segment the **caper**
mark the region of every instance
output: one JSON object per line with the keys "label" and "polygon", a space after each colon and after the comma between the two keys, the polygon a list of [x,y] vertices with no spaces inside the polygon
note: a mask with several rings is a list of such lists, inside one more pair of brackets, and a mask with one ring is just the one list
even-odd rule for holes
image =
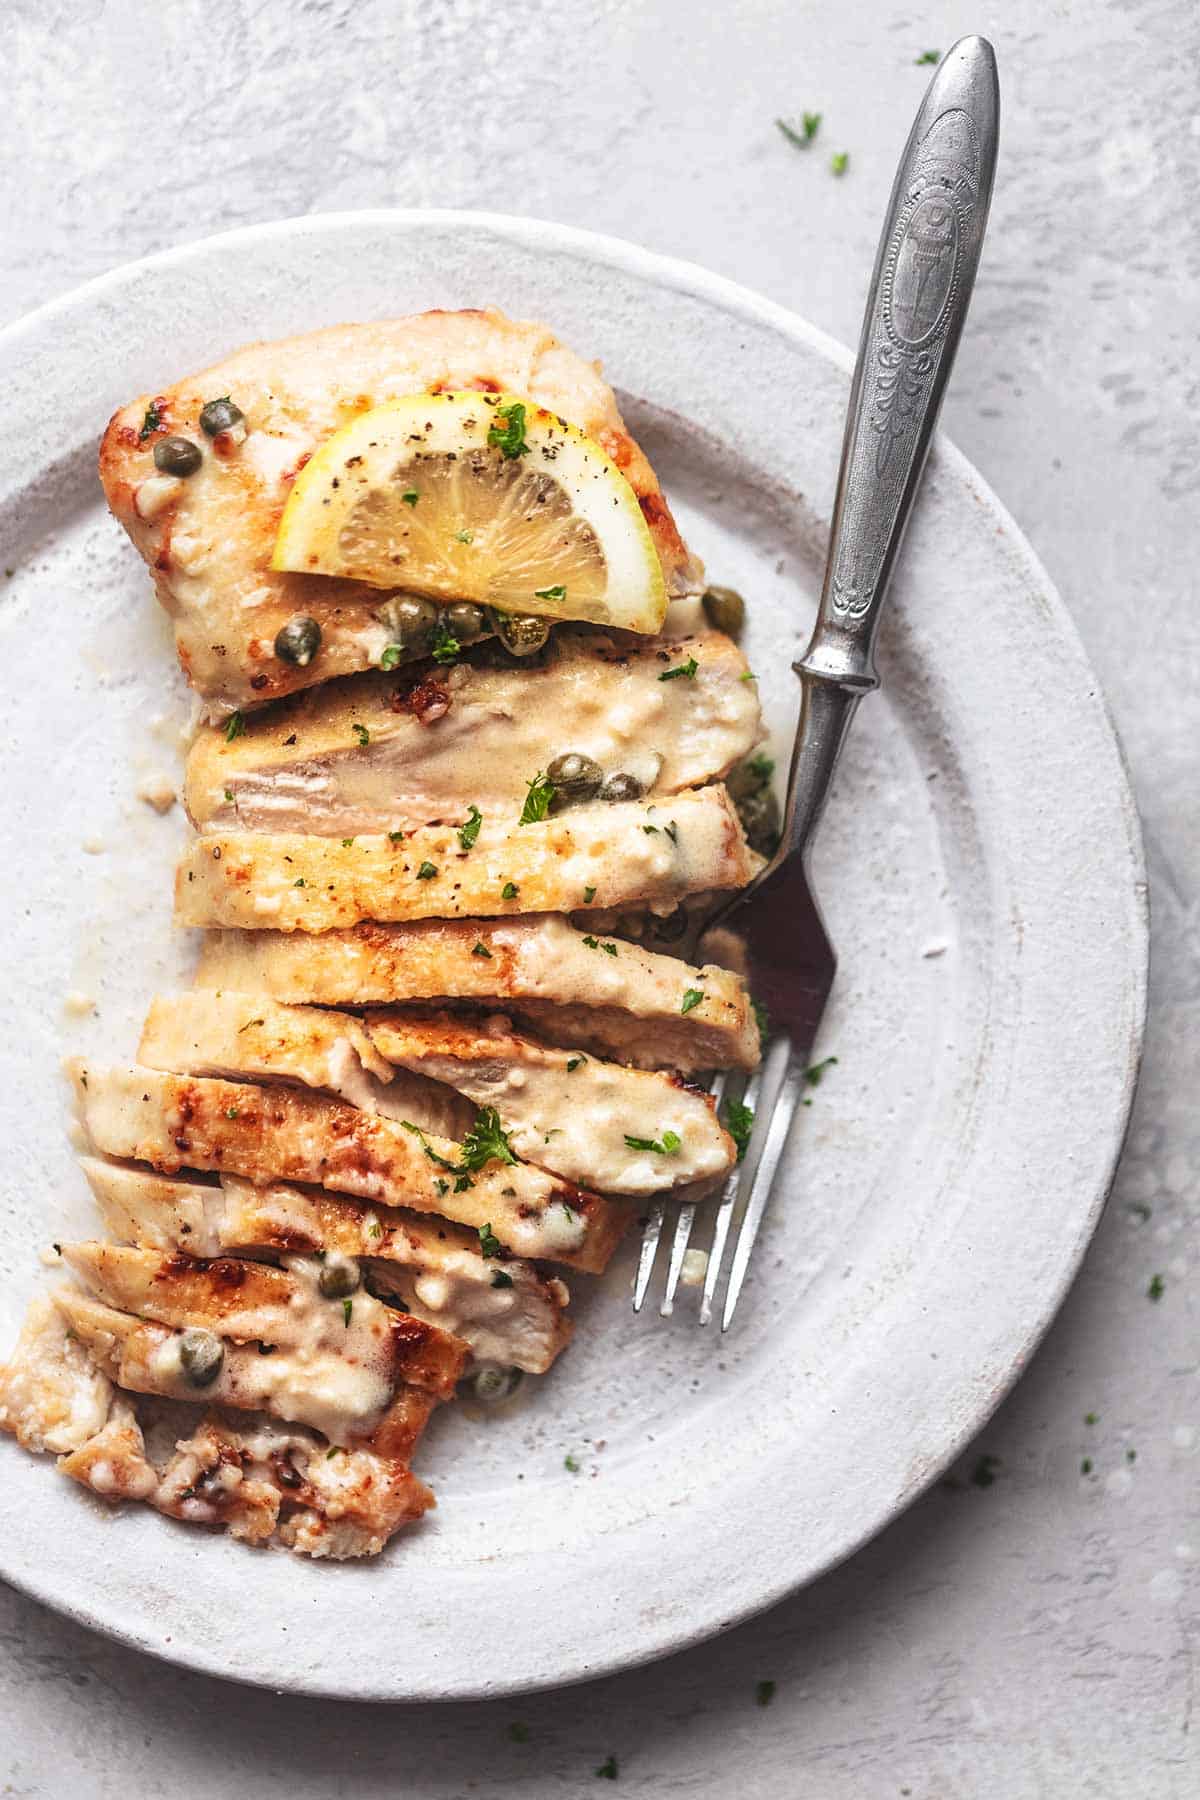
{"label": "caper", "polygon": [[605,780],[600,790],[600,798],[607,802],[623,802],[636,800],[642,797],[645,788],[637,777],[627,772],[616,772]]}
{"label": "caper", "polygon": [[562,754],[549,763],[547,777],[558,794],[568,799],[590,798],[599,791],[604,780],[602,768],[591,758],[581,753],[570,752]]}
{"label": "caper", "polygon": [[445,620],[448,632],[462,643],[471,642],[481,636],[486,627],[486,616],[482,607],[466,601],[452,603],[445,611]]}
{"label": "caper", "polygon": [[184,1375],[190,1386],[200,1388],[209,1386],[217,1379],[222,1367],[225,1353],[222,1340],[214,1333],[199,1326],[184,1330],[179,1341],[179,1358]]}
{"label": "caper", "polygon": [[180,436],[167,436],[156,441],[153,450],[153,458],[156,468],[162,473],[183,478],[192,475],[201,467],[203,457],[199,446],[190,440]]}
{"label": "caper", "polygon": [[300,667],[307,667],[319,650],[322,638],[321,628],[316,620],[310,616],[298,615],[288,621],[277,634],[274,641],[275,655],[282,660]]}
{"label": "caper", "polygon": [[779,805],[774,793],[768,786],[762,786],[738,799],[735,803],[750,848],[764,856],[771,856],[778,846],[781,822]]}
{"label": "caper", "polygon": [[394,634],[394,640],[407,658],[429,653],[440,616],[440,609],[434,602],[414,595],[405,595],[390,603],[387,609],[387,621]]}
{"label": "caper", "polygon": [[689,920],[686,907],[680,906],[671,913],[661,918],[656,917],[653,921],[653,930],[656,937],[665,942],[675,942],[684,936],[688,930]]}
{"label": "caper", "polygon": [[209,437],[215,437],[221,433],[231,429],[244,420],[244,412],[227,396],[208,401],[201,410],[199,420],[202,429]]}
{"label": "caper", "polygon": [[740,632],[745,622],[745,603],[741,595],[735,589],[719,586],[710,586],[703,594],[702,605],[709,622],[716,628],[735,638]]}
{"label": "caper", "polygon": [[549,620],[539,616],[510,614],[496,611],[492,616],[497,635],[510,654],[519,657],[529,656],[541,650],[549,639],[551,627]]}
{"label": "caper", "polygon": [[322,1265],[318,1279],[318,1287],[323,1296],[330,1299],[343,1299],[354,1293],[360,1285],[361,1278],[358,1264],[353,1258],[335,1252],[328,1254]]}
{"label": "caper", "polygon": [[470,1386],[475,1399],[486,1404],[494,1404],[509,1398],[516,1390],[522,1379],[522,1370],[515,1368],[509,1368],[493,1365],[487,1365],[479,1369],[470,1380]]}

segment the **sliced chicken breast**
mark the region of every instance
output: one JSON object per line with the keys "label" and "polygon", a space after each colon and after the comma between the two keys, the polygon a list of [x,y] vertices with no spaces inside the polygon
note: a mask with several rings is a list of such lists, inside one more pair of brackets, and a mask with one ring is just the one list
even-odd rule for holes
{"label": "sliced chicken breast", "polygon": [[[595,440],[629,480],[642,507],[672,594],[697,590],[703,572],[686,551],[652,470],[625,429],[611,391],[591,364],[572,353],[542,325],[508,319],[497,311],[430,312],[388,322],[338,326],[281,341],[251,345],[206,371],[139,397],[114,415],[100,448],[100,476],[110,507],[151,569],[158,597],[174,621],[180,661],[189,680],[217,713],[243,708],[377,663],[394,634],[385,614],[389,595],[359,583],[271,571],[270,562],[284,503],[298,470],[324,440],[354,416],[391,399],[428,390],[474,388],[519,394],[562,416]],[[317,617],[322,633],[320,652],[306,667],[280,660],[274,651],[277,632],[297,614]],[[152,452],[165,435],[187,438],[201,452],[200,466],[183,480],[157,472]],[[209,439],[198,423],[204,404],[228,395],[245,421]]]}
{"label": "sliced chicken breast", "polygon": [[[471,804],[486,818],[519,815],[531,777],[568,751],[590,758],[604,776],[633,775],[652,799],[722,778],[761,738],[760,706],[743,657],[731,640],[717,631],[650,639],[560,629],[542,662],[522,665],[486,645],[447,671],[429,663],[405,675],[363,674],[307,691],[251,717],[232,741],[220,727],[201,728],[188,756],[185,801],[198,830],[313,834],[341,837],[461,820]],[[693,678],[662,680],[665,671],[695,662]]]}
{"label": "sliced chicken breast", "polygon": [[522,1163],[475,1159],[465,1164],[465,1145],[425,1135],[414,1127],[286,1087],[262,1088],[234,1082],[177,1077],[142,1068],[101,1068],[78,1061],[71,1065],[82,1125],[93,1148],[109,1156],[147,1162],[169,1174],[186,1167],[229,1171],[261,1184],[276,1181],[310,1183],[366,1201],[442,1214],[477,1230],[484,1253],[505,1246],[518,1255],[558,1261],[590,1271],[602,1271],[629,1223],[628,1209]]}
{"label": "sliced chicken breast", "polygon": [[642,1196],[720,1176],[733,1166],[737,1149],[718,1121],[711,1096],[669,1075],[634,1070],[581,1053],[551,1047],[513,1029],[508,1019],[498,1015],[477,1023],[445,1014],[422,1017],[397,1011],[373,1014],[368,1027],[374,1047],[389,1061],[441,1081],[497,1112],[515,1150],[526,1159],[569,1179],[613,1193]]}
{"label": "sliced chicken breast", "polygon": [[661,806],[649,803],[587,804],[530,824],[485,819],[468,849],[454,826],[422,827],[394,841],[387,834],[344,839],[305,835],[214,833],[199,838],[185,850],[176,874],[176,919],[180,925],[261,928],[318,933],[366,921],[397,922],[574,910],[593,904],[599,909],[644,907],[669,913],[689,894],[739,888],[749,881],[756,865],[724,788],[716,786],[673,796]]}
{"label": "sliced chicken breast", "polygon": [[567,1291],[560,1279],[543,1277],[527,1260],[505,1259],[502,1264],[481,1255],[478,1235],[458,1226],[381,1206],[368,1209],[318,1188],[276,1183],[261,1186],[227,1175],[217,1184],[160,1175],[126,1164],[85,1157],[81,1165],[109,1230],[117,1240],[160,1251],[180,1251],[209,1259],[231,1251],[332,1252],[361,1260],[368,1289],[378,1281],[413,1313],[468,1343],[474,1360],[543,1374],[571,1337]]}
{"label": "sliced chicken breast", "polygon": [[241,930],[208,932],[202,948],[196,983],[203,989],[262,993],[283,1002],[331,1006],[455,999],[511,1012],[551,1042],[576,1046],[637,1067],[693,1072],[722,1067],[755,1068],[759,1058],[759,1034],[748,993],[739,977],[713,964],[698,968],[631,942],[614,940],[619,954],[612,957],[558,916],[506,920],[428,921],[389,926],[370,923],[317,935]]}

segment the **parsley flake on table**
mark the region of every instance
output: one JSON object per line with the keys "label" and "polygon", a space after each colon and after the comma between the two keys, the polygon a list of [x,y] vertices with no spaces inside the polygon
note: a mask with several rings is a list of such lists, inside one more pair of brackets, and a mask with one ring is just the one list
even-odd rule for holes
{"label": "parsley flake on table", "polygon": [[810,1066],[803,1071],[803,1079],[809,1085],[815,1087],[819,1085],[828,1069],[837,1065],[839,1059],[835,1056],[830,1056],[817,1063]]}
{"label": "parsley flake on table", "polygon": [[822,121],[823,114],[805,111],[801,117],[801,126],[799,130],[780,117],[775,120],[776,127],[790,144],[801,149],[807,149],[817,134]]}
{"label": "parsley flake on table", "polygon": [[663,1132],[661,1140],[639,1138],[626,1134],[624,1140],[627,1147],[636,1150],[661,1154],[671,1154],[679,1150],[682,1140],[676,1132],[669,1129]]}
{"label": "parsley flake on table", "polygon": [[236,711],[231,714],[226,723],[224,734],[226,743],[231,743],[243,734],[245,727],[245,720],[242,711]]}
{"label": "parsley flake on table", "polygon": [[479,1238],[481,1255],[486,1259],[501,1255],[502,1247],[500,1240],[494,1235],[490,1222],[479,1228],[478,1234]]}
{"label": "parsley flake on table", "polygon": [[483,815],[475,805],[471,803],[467,819],[457,830],[458,841],[463,850],[470,850],[477,840],[483,819]]}
{"label": "parsley flake on table", "polygon": [[1165,1283],[1161,1274],[1155,1273],[1152,1278],[1147,1289],[1147,1297],[1152,1301],[1157,1302],[1161,1300],[1165,1291]]}
{"label": "parsley flake on table", "polygon": [[618,1762],[615,1755],[610,1754],[604,1763],[596,1767],[594,1773],[597,1778],[616,1780],[618,1776]]}
{"label": "parsley flake on table", "polygon": [[978,1458],[971,1473],[970,1479],[972,1484],[980,1488],[987,1488],[994,1484],[997,1470],[1002,1466],[1002,1459],[997,1456],[985,1453]]}
{"label": "parsley flake on table", "polygon": [[658,678],[660,682],[664,682],[681,678],[691,680],[695,678],[699,665],[694,656],[690,656],[686,662],[661,673]]}
{"label": "parsley flake on table", "polygon": [[1089,1457],[1084,1457],[1081,1462],[1081,1474],[1086,1476],[1092,1473],[1094,1465],[1093,1460]]}
{"label": "parsley flake on table", "polygon": [[928,65],[935,66],[940,62],[941,54],[939,50],[926,50],[915,59],[915,66],[921,66]]}
{"label": "parsley flake on table", "polygon": [[777,1685],[774,1680],[767,1679],[757,1682],[755,1692],[756,1704],[762,1707],[769,1705],[775,1696]]}
{"label": "parsley flake on table", "polygon": [[698,1006],[705,999],[704,991],[696,988],[689,988],[684,993],[680,1009],[681,1015],[685,1015]]}
{"label": "parsley flake on table", "polygon": [[564,1458],[564,1466],[567,1471],[572,1473],[576,1473],[580,1472],[581,1465],[574,1455],[568,1453]]}
{"label": "parsley flake on table", "polygon": [[839,177],[845,174],[849,165],[849,154],[845,152],[837,152],[831,157],[830,168],[833,175]]}
{"label": "parsley flake on table", "polygon": [[523,826],[542,821],[548,816],[551,804],[556,794],[556,787],[540,770],[527,785],[526,797],[518,823]]}
{"label": "parsley flake on table", "polygon": [[505,460],[512,460],[529,453],[529,447],[525,439],[526,409],[522,402],[515,401],[505,406],[498,406],[487,434],[488,446],[499,448]]}

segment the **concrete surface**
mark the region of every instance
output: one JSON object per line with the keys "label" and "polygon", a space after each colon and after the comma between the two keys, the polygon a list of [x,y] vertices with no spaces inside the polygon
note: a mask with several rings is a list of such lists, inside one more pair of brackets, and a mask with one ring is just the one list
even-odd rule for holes
{"label": "concrete surface", "polygon": [[[365,1796],[570,1795],[596,1792],[594,1771],[614,1752],[625,1794],[831,1800],[1192,1796],[1200,1792],[1195,1666],[1200,1625],[1200,1358],[1197,1301],[1200,801],[1193,773],[1200,730],[1198,308],[1200,297],[1200,14],[1190,0],[1014,0],[988,4],[748,0],[708,11],[672,0],[562,0],[554,7],[461,0],[176,0],[167,8],[120,0],[10,0],[3,16],[4,316],[11,317],[128,258],[228,226],[307,211],[394,203],[497,207],[612,231],[736,276],[852,341],[891,169],[926,78],[914,59],[972,28],[991,36],[1001,57],[1005,133],[989,243],[945,423],[1021,521],[1071,606],[1122,729],[1145,818],[1156,912],[1153,1011],[1145,1074],[1125,1163],[1086,1268],[1034,1365],[958,1471],[852,1563],[751,1626],[657,1668],[525,1702],[392,1712],[278,1699],[168,1669],[81,1633],[9,1591],[0,1592],[0,1792],[24,1796]],[[771,122],[808,109],[825,115],[812,151],[793,150]],[[990,1486],[971,1481],[983,1453],[999,1459]],[[756,1705],[757,1681],[777,1683],[770,1705]],[[835,149],[851,156],[840,180],[828,168]]]}

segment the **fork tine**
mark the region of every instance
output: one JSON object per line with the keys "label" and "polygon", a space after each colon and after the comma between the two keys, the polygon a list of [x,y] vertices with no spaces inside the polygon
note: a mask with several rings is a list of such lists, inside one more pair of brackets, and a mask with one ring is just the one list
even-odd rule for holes
{"label": "fork tine", "polygon": [[[766,1139],[756,1167],[734,1254],[722,1321],[722,1332],[728,1330],[743,1286],[750,1258],[804,1084],[804,1071],[798,1059],[793,1058],[790,1040],[781,1036],[771,1047],[763,1080],[764,1091],[771,1095],[764,1106],[769,1118]],[[777,1079],[768,1088],[768,1081],[781,1069]]]}
{"label": "fork tine", "polygon": [[[746,1170],[746,1162],[739,1162],[728,1175],[716,1215],[699,1317],[699,1324],[707,1324],[711,1319],[714,1296],[720,1275],[733,1212]],[[756,1110],[761,1078],[761,1071],[755,1070],[742,1093],[743,1103]]]}
{"label": "fork tine", "polygon": [[640,1312],[650,1284],[664,1220],[664,1202],[660,1199],[652,1203],[645,1224],[634,1289],[633,1311]]}
{"label": "fork tine", "polygon": [[688,1202],[681,1206],[672,1243],[670,1259],[664,1296],[660,1308],[660,1316],[667,1317],[673,1312],[674,1300],[696,1213],[696,1203]]}

